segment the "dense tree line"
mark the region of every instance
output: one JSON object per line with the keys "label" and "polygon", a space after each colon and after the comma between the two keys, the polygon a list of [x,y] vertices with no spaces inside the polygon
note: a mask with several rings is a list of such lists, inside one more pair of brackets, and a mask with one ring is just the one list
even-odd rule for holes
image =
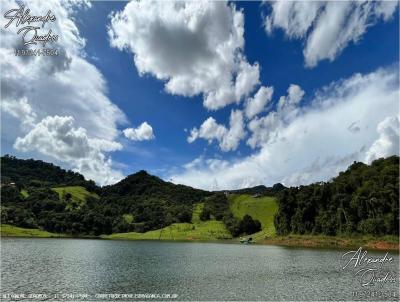
{"label": "dense tree line", "polygon": [[[194,203],[204,202],[204,207],[200,216],[202,220],[214,219],[223,221],[233,236],[256,233],[261,227],[260,223],[247,215],[241,219],[235,218],[230,210],[229,202],[224,193],[212,193],[166,182],[143,171],[129,176],[117,184],[100,188],[90,181],[86,181],[81,174],[70,171],[66,171],[54,165],[34,160],[20,160],[10,156],[2,156],[1,216],[2,222],[29,228],[40,228],[51,232],[66,233],[81,235],[94,235],[133,231],[142,232],[161,228],[176,222],[190,222]],[[399,157],[394,156],[389,158],[375,161],[369,166],[361,163],[355,163],[331,181],[286,189],[280,185],[275,186],[279,197],[279,209],[275,219],[275,224],[278,234],[298,233],[303,234],[309,233],[330,235],[359,233],[370,234],[398,234],[399,226]],[[67,193],[60,196],[51,187],[81,185],[91,192],[97,192],[100,198],[88,197],[85,203],[78,206],[72,202],[73,196]],[[28,192],[27,196],[21,195],[21,188]],[[255,187],[257,192],[265,188]]]}
{"label": "dense tree line", "polygon": [[1,182],[4,184],[7,183],[14,182],[18,188],[35,188],[55,186],[55,185],[60,186],[84,186],[88,191],[97,192],[100,190],[92,180],[87,181],[81,174],[69,170],[65,170],[55,165],[38,160],[31,159],[23,160],[10,155],[1,156],[1,173],[2,178]]}
{"label": "dense tree line", "polygon": [[[1,211],[2,223],[7,223],[18,226],[32,228],[40,228],[52,232],[88,235],[94,235],[133,231],[142,232],[160,228],[176,222],[191,222],[193,204],[200,202],[211,193],[181,185],[176,185],[164,181],[143,171],[129,176],[117,184],[93,190],[99,194],[100,198],[88,198],[82,206],[72,206],[72,196],[68,193],[60,195],[50,188],[68,185],[88,185],[81,174],[63,170],[53,165],[31,160],[20,160],[7,156],[2,158],[2,166],[7,166],[6,173],[6,179],[2,178],[2,187],[1,194],[2,202]],[[29,196],[23,197],[21,193],[22,188],[28,191]]]}
{"label": "dense tree line", "polygon": [[[161,200],[156,198],[139,196],[114,198],[103,197],[99,199],[88,197],[85,203],[79,208],[68,207],[69,202],[67,194],[60,198],[59,194],[48,188],[33,189],[27,198],[22,197],[17,189],[9,186],[4,186],[2,192],[1,218],[3,223],[30,228],[40,228],[50,232],[91,235],[95,235],[134,231],[141,232],[160,228],[176,222],[190,222],[192,214],[192,205],[169,203],[165,200]],[[129,221],[124,217],[130,216]]]}
{"label": "dense tree line", "polygon": [[322,234],[331,235],[360,233],[377,235],[388,234],[399,235],[399,156],[393,156],[388,158],[376,160],[369,165],[358,162],[354,162],[347,170],[329,182],[322,182],[304,186],[288,188],[279,194],[279,209],[275,219],[275,226],[278,234],[296,233],[301,234]]}
{"label": "dense tree line", "polygon": [[101,195],[108,198],[119,197],[150,196],[154,198],[161,199],[171,203],[191,205],[202,200],[205,196],[209,196],[211,193],[209,192],[182,185],[178,185],[168,182],[166,182],[155,176],[150,175],[145,171],[142,170],[127,177],[118,183],[110,186],[106,186],[102,188]]}
{"label": "dense tree line", "polygon": [[251,195],[268,196],[274,196],[285,189],[286,187],[280,183],[276,183],[271,187],[267,187],[263,185],[255,186],[253,187],[227,191],[228,193],[233,194],[247,194]]}
{"label": "dense tree line", "polygon": [[229,202],[225,194],[221,193],[218,193],[206,198],[204,202],[204,206],[202,211],[200,215],[200,219],[204,221],[211,219],[215,219],[221,221],[223,221],[229,231],[234,238],[242,234],[252,234],[261,230],[261,223],[257,220],[253,220],[251,216],[245,215],[242,220],[234,217],[230,209]]}

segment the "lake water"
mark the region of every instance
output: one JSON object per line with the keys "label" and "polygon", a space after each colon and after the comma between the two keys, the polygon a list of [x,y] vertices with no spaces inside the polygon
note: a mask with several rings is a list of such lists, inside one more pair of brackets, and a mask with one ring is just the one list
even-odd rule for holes
{"label": "lake water", "polygon": [[[385,264],[377,271],[377,275],[390,271],[395,272],[396,282],[379,282],[372,286],[361,287],[359,277],[355,276],[354,262],[345,269],[341,269],[347,261],[341,258],[345,251],[290,248],[270,246],[210,243],[164,242],[148,241],[118,241],[75,239],[40,239],[2,238],[1,243],[1,293],[4,300],[13,297],[19,299],[34,300],[40,296],[27,296],[31,294],[46,294],[41,298],[52,299],[79,300],[80,296],[86,300],[104,301],[109,300],[117,301],[130,300],[135,297],[145,301],[221,300],[398,300],[399,254],[389,253],[389,257],[393,257],[393,261]],[[101,294],[130,294],[131,296],[105,296]],[[385,254],[367,252],[369,256],[381,257]],[[166,299],[163,294],[177,295],[176,299]],[[159,294],[152,298],[139,294]],[[394,294],[398,296],[389,298]]]}

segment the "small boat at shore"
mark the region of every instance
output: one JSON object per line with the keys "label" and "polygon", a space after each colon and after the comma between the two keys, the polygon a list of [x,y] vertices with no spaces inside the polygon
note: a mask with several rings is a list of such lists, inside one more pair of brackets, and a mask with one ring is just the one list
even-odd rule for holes
{"label": "small boat at shore", "polygon": [[252,241],[252,237],[248,238],[241,238],[240,241],[241,244],[251,244],[255,242]]}

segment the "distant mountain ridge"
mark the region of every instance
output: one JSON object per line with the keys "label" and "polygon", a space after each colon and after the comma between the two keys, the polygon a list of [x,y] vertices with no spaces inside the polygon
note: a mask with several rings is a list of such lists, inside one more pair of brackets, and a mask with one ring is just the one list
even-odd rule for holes
{"label": "distant mountain ridge", "polygon": [[[2,166],[1,191],[2,204],[1,211],[2,223],[31,228],[39,228],[58,233],[94,235],[133,231],[143,232],[160,228],[175,223],[190,222],[194,205],[213,193],[167,182],[144,171],[140,171],[127,177],[116,184],[102,187],[97,186],[93,181],[87,181],[81,174],[63,169],[55,165],[32,159],[24,160],[11,156],[5,156],[0,158]],[[78,193],[85,197],[78,203]]]}
{"label": "distant mountain ridge", "polygon": [[280,183],[276,183],[271,187],[267,187],[263,185],[260,185],[252,187],[240,189],[232,190],[226,190],[222,192],[227,192],[231,194],[245,194],[263,196],[274,196],[278,193],[285,189],[286,189],[286,187]]}
{"label": "distant mountain ridge", "polygon": [[185,203],[189,200],[195,199],[199,201],[203,198],[211,194],[210,192],[186,186],[164,181],[156,176],[151,175],[142,169],[141,171],[128,176],[116,184],[105,186],[102,189],[102,196],[111,196],[115,195],[124,196],[159,196],[165,199],[178,203]]}
{"label": "distant mountain ridge", "polygon": [[[228,191],[210,192],[168,182],[142,171],[130,175],[116,184],[100,188],[92,181],[88,181],[79,173],[64,170],[52,164],[31,159],[22,160],[12,156],[3,156],[1,160],[2,171],[1,186],[1,219],[3,223],[26,228],[37,228],[55,233],[63,233],[75,235],[94,235],[131,232],[144,232],[163,228],[175,223],[190,223],[194,209],[200,204],[204,206],[199,216],[206,220],[211,218],[222,221],[234,236],[239,235],[245,226],[257,226],[256,222],[244,217],[245,222],[236,220],[232,213],[227,195],[232,194],[245,195],[276,196],[279,206],[274,222],[277,234],[324,234],[329,235],[358,233],[375,235],[398,234],[399,218],[399,156],[393,156],[383,159],[376,160],[369,165],[355,162],[346,170],[328,182],[320,182],[304,186],[288,188],[278,183],[271,187],[262,186]],[[77,204],[77,194],[83,196]]]}
{"label": "distant mountain ridge", "polygon": [[[211,192],[165,181],[156,176],[151,175],[144,170],[139,171],[126,177],[122,180],[115,184],[102,187],[97,186],[92,180],[86,180],[82,174],[70,170],[66,170],[56,165],[39,160],[31,159],[19,159],[14,156],[6,155],[1,157],[1,169],[2,183],[7,183],[14,182],[18,187],[37,186],[83,186],[89,191],[104,195],[116,194],[121,195],[134,195],[139,196],[144,194],[167,193],[161,187],[165,187],[172,191],[176,188],[186,194],[192,194],[204,196],[212,194]],[[233,194],[268,195],[274,195],[286,188],[282,184],[278,183],[272,187],[268,187],[261,185],[253,187],[234,190],[224,190],[218,192],[228,192]],[[180,201],[185,201],[179,197]]]}

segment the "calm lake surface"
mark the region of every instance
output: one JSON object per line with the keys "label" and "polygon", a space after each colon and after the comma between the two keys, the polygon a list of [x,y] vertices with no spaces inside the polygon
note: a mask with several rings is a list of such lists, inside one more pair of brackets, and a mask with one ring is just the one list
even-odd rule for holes
{"label": "calm lake surface", "polygon": [[[58,294],[60,300],[78,300],[78,294],[87,294],[86,300],[106,301],[111,300],[98,294],[177,294],[177,299],[162,299],[140,298],[147,301],[218,300],[398,300],[399,256],[394,253],[389,253],[389,257],[393,257],[393,262],[385,263],[376,275],[381,277],[387,271],[393,272],[396,278],[395,282],[381,282],[372,286],[361,287],[359,276],[355,276],[354,261],[345,270],[341,269],[351,257],[341,258],[346,251],[291,248],[271,246],[207,243],[90,240],[82,239],[42,239],[2,238],[1,243],[1,292],[3,300],[7,300],[7,294],[25,294],[26,300],[31,300],[27,294],[46,294],[48,299],[54,299],[54,294]],[[385,253],[376,253],[368,252],[368,256],[383,257]],[[355,296],[354,290],[366,296]],[[73,298],[65,296],[67,294],[76,294]],[[112,301],[123,301],[123,298],[117,298]],[[398,296],[387,297],[394,294]]]}

